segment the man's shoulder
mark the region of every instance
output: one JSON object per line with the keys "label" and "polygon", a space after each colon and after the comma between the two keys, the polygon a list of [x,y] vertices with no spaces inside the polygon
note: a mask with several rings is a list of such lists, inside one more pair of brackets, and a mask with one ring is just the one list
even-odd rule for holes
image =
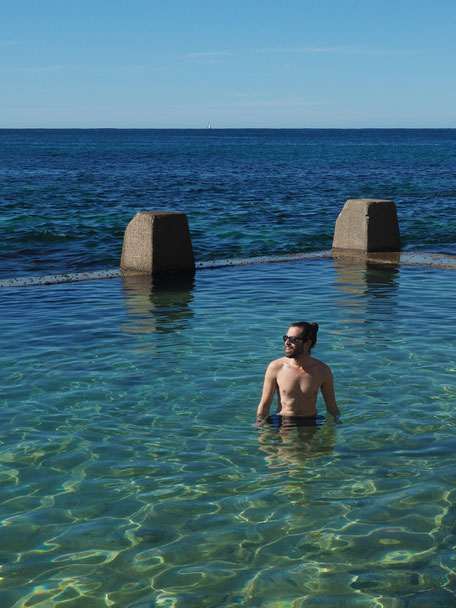
{"label": "man's shoulder", "polygon": [[281,357],[270,362],[268,369],[272,371],[279,371],[282,367],[286,358],[285,357]]}
{"label": "man's shoulder", "polygon": [[320,370],[324,373],[326,373],[331,370],[330,369],[328,365],[322,361],[317,359],[313,357],[311,357],[310,362],[312,367],[316,368]]}

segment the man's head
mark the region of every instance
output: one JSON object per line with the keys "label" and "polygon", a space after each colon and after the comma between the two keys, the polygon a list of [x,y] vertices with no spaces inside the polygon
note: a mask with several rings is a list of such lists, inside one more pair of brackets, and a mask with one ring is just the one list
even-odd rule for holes
{"label": "man's head", "polygon": [[315,344],[317,339],[318,325],[317,323],[300,322],[294,323],[289,327],[285,341],[285,356],[292,358],[296,358],[303,354],[310,354],[312,348]]}

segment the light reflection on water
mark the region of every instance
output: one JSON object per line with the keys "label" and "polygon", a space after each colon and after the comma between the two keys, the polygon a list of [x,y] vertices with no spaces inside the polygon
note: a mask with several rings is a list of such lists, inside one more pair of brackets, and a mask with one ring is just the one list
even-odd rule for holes
{"label": "light reflection on water", "polygon": [[[323,260],[204,270],[173,285],[136,277],[69,285],[18,288],[2,291],[1,311],[5,329],[1,360],[0,543],[2,605],[15,607],[186,606],[326,606],[452,606],[455,602],[455,422],[454,286],[452,271]],[[329,418],[318,427],[278,428],[253,425],[266,363],[281,354],[281,336],[292,320],[317,320],[321,327],[315,353],[332,366],[344,424],[337,425]]]}

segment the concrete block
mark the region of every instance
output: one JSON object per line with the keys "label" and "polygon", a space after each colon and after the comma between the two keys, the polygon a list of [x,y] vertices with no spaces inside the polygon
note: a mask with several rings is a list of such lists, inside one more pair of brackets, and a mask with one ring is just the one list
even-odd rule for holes
{"label": "concrete block", "polygon": [[160,211],[142,211],[137,213],[127,226],[124,237],[121,260],[121,269],[150,274],[181,271],[194,271],[195,267],[193,251],[187,217],[184,213]]}
{"label": "concrete block", "polygon": [[333,243],[333,250],[347,250],[363,252],[387,252],[400,251],[400,236],[395,203],[391,200],[371,199],[348,199],[336,221]]}

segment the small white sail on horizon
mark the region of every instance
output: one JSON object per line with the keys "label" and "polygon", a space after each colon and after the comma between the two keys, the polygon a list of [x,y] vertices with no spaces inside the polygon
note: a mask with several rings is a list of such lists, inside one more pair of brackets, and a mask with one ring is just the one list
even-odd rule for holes
{"label": "small white sail on horizon", "polygon": [[212,127],[210,122],[208,122],[207,129],[211,129]]}

